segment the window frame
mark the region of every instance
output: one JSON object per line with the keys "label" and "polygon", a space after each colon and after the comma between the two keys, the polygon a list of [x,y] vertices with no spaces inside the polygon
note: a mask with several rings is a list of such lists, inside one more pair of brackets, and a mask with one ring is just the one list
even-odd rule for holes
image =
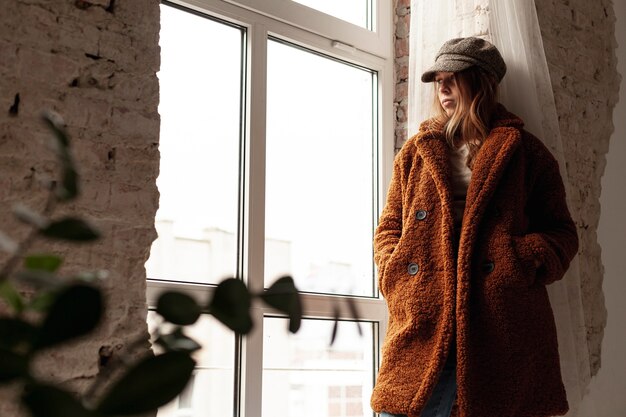
{"label": "window frame", "polygon": [[[276,38],[328,56],[376,71],[378,117],[374,117],[378,141],[374,158],[377,174],[374,205],[376,214],[380,213],[391,176],[394,154],[394,115],[393,96],[394,88],[393,35],[390,3],[374,0],[377,8],[376,33],[288,0],[168,0],[161,3],[182,7],[242,27],[246,30],[243,63],[242,141],[243,147],[241,154],[244,186],[240,198],[239,264],[237,268],[237,277],[244,280],[251,292],[262,292],[264,287],[265,203],[265,165],[267,66],[267,43],[269,38]],[[255,326],[251,334],[236,339],[235,390],[235,417],[261,417],[263,370],[263,316],[277,316],[276,311],[254,300],[251,311]],[[380,348],[387,326],[387,307],[377,290],[373,297],[302,293],[304,318],[333,318],[335,313],[335,303],[350,298],[358,308],[361,320],[375,323],[373,379],[378,371]],[[172,289],[186,293],[203,302],[211,298],[215,285],[186,283],[147,279],[147,303],[149,308],[155,308],[158,294]],[[287,2],[297,11],[287,8],[284,14],[276,15],[276,7]],[[305,30],[298,22],[311,15],[311,27]],[[342,308],[339,319],[350,319],[348,309]],[[295,24],[284,21],[293,11]],[[372,43],[372,36],[380,39]]]}
{"label": "window frame", "polygon": [[373,26],[371,30],[345,21],[320,11],[290,0],[224,0],[230,3],[259,13],[265,16],[305,30],[343,43],[374,55],[384,58],[392,56],[392,44],[388,38],[393,20],[391,3],[386,0],[372,0],[373,19],[372,20]]}

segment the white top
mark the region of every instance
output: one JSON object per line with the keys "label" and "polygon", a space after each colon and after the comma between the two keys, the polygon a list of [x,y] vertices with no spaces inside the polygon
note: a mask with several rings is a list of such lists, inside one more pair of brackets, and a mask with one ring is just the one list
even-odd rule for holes
{"label": "white top", "polygon": [[466,164],[469,151],[467,143],[458,148],[452,148],[451,155],[451,180],[453,203],[453,216],[457,241],[460,235],[460,232],[465,206],[467,190],[471,177],[471,171]]}

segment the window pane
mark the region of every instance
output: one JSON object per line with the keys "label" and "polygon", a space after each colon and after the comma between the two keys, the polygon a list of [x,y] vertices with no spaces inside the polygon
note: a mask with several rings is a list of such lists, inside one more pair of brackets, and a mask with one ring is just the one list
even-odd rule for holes
{"label": "window pane", "polygon": [[292,275],[301,291],[372,296],[374,288],[372,254],[373,218],[373,153],[374,135],[373,126],[375,73],[327,58],[275,41],[270,41],[268,47],[266,203],[266,227],[265,280],[266,286],[283,274]]}
{"label": "window pane", "polygon": [[263,417],[281,416],[286,417],[360,417],[373,415],[368,402],[373,388],[373,347],[374,327],[373,323],[361,322],[363,336],[359,336],[355,322],[340,321],[337,336],[332,348],[329,343],[334,322],[330,320],[304,320],[301,328],[295,335],[287,333],[287,320],[280,318],[264,318],[263,367]]}
{"label": "window pane", "polygon": [[346,21],[371,30],[370,16],[372,8],[371,6],[372,0],[292,0],[294,1]]}
{"label": "window pane", "polygon": [[[185,333],[199,343],[204,348],[194,353],[194,358],[197,362],[196,370],[189,384],[179,397],[159,409],[157,417],[191,417],[224,416],[233,415],[235,339],[233,333],[226,328],[209,315],[202,315],[194,325],[186,327]],[[151,310],[148,314],[148,322],[151,333],[161,317]],[[160,350],[155,346],[155,351]]]}
{"label": "window pane", "polygon": [[160,86],[159,112],[161,116],[160,151],[161,155],[160,172],[157,182],[160,193],[160,205],[156,217],[156,226],[159,237],[154,243],[146,267],[149,278],[208,283],[216,283],[225,277],[235,275],[238,195],[242,37],[243,30],[162,4],[160,41],[161,51],[161,69],[158,74]]}

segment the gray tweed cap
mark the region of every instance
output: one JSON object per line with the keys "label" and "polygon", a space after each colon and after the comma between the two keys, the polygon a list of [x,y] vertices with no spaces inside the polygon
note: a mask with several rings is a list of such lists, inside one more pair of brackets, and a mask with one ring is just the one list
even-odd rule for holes
{"label": "gray tweed cap", "polygon": [[473,66],[478,66],[496,77],[499,83],[506,73],[506,65],[502,57],[497,49],[494,45],[483,39],[475,37],[469,37],[465,38],[456,38],[446,41],[437,54],[435,60],[435,64],[425,72],[423,73],[421,78],[422,82],[433,82],[436,72],[458,72]]}

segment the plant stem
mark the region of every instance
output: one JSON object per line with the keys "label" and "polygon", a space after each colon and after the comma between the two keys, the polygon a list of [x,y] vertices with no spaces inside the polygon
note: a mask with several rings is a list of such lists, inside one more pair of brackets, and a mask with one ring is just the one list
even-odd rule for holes
{"label": "plant stem", "polygon": [[[0,271],[0,283],[6,281],[14,271],[20,261],[23,257],[27,250],[31,247],[39,232],[38,228],[33,228],[22,242],[18,244],[18,248]],[[52,185],[48,195],[47,201],[42,214],[47,217],[56,209],[57,198],[54,191],[54,185]]]}

